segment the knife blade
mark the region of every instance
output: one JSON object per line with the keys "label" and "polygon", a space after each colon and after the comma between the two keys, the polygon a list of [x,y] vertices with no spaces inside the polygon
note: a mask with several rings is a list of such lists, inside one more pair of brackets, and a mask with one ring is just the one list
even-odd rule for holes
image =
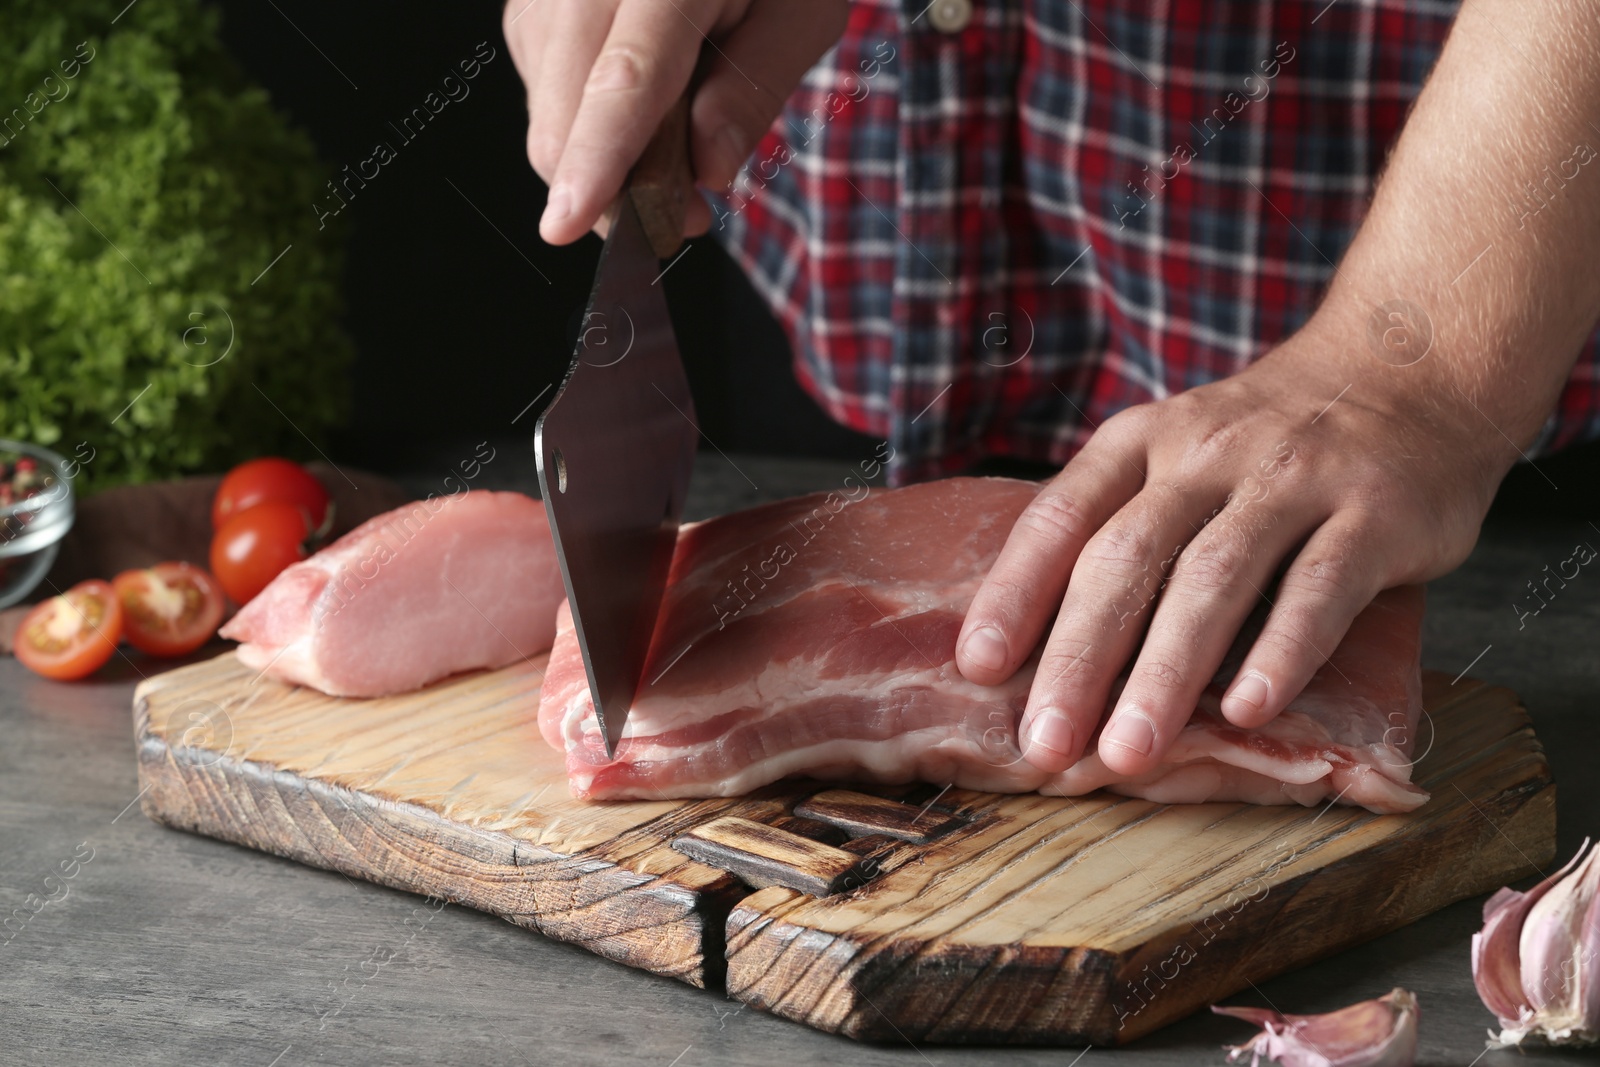
{"label": "knife blade", "polygon": [[630,177],[612,215],[573,356],[559,391],[536,423],[535,444],[539,482],[607,755],[613,758],[644,671],[667,580],[700,431],[660,280],[661,263],[682,245],[682,191],[688,186],[687,101],[680,101],[665,118]]}

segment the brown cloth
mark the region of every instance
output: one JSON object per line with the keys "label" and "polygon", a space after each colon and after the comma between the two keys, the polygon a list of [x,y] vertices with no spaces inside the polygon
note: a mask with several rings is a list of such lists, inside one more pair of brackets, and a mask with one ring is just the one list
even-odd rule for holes
{"label": "brown cloth", "polygon": [[[168,560],[184,560],[209,569],[209,550],[212,537],[211,508],[222,475],[204,475],[166,482],[113,488],[76,501],[76,518],[47,577],[28,599],[34,603],[91,577],[109,580],[125,569],[145,567]],[[306,467],[329,492],[335,507],[334,537],[344,534],[366,520],[408,502],[414,497],[394,482],[369,472],[312,462]],[[29,607],[21,605],[0,612],[0,654],[10,654],[16,626]]]}

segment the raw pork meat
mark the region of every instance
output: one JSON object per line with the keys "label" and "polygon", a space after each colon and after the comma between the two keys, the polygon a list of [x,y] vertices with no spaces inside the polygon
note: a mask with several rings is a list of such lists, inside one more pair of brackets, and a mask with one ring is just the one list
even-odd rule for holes
{"label": "raw pork meat", "polygon": [[519,493],[479,491],[415,502],[369,520],[311,558],[288,567],[221,630],[222,636],[244,642],[236,652],[242,662],[271,676],[340,696],[374,696],[410,690],[459,671],[503,666],[551,647],[556,609],[565,596],[542,503]]}
{"label": "raw pork meat", "polygon": [[981,790],[1076,795],[1100,788],[1163,802],[1239,801],[1311,805],[1332,800],[1385,813],[1415,809],[1428,795],[1410,783],[1410,746],[1420,712],[1420,587],[1390,590],[1360,615],[1331,659],[1285,713],[1263,728],[1242,731],[1221,717],[1214,685],[1158,769],[1136,778],[1120,778],[1092,754],[1058,775],[1021,761],[1016,732],[1035,667],[1032,661],[1001,687],[967,682],[954,665],[954,645],[967,606],[1037,484],[1010,480],[957,478],[894,490],[857,490],[792,499],[682,528],[648,669],[614,762],[605,757],[569,612],[563,603],[540,703],[540,727],[550,744],[565,751],[572,792],[595,799],[732,796],[791,775],[897,783],[915,780]]}

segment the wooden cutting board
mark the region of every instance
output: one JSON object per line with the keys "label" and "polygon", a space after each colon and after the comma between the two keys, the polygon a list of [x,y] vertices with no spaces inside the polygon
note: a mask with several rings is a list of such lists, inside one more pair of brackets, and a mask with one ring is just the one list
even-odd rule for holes
{"label": "wooden cutting board", "polygon": [[230,654],[149,679],[136,689],[134,710],[144,811],[151,819],[369,880],[470,905],[623,963],[726,992],[762,1009],[858,1039],[1119,1045],[1259,981],[1536,871],[1555,856],[1555,788],[1540,746],[1512,692],[1428,673],[1416,778],[1434,797],[1409,816],[1377,816],[1361,810],[1215,804],[1170,806],[1100,794],[1078,799],[997,795],[929,787],[847,789],[788,782],[739,799],[588,804],[569,797],[561,757],[540,739],[535,714],[542,661],[466,676],[402,697],[347,701],[257,678]]}

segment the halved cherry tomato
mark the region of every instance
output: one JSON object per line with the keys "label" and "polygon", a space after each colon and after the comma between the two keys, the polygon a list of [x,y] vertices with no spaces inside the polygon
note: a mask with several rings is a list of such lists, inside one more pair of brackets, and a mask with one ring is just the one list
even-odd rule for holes
{"label": "halved cherry tomato", "polygon": [[252,599],[284,569],[308,555],[305,542],[312,530],[310,518],[304,509],[292,503],[268,502],[253,506],[227,520],[214,537],[210,552],[211,570],[231,599],[242,606]]}
{"label": "halved cherry tomato", "polygon": [[180,656],[200,647],[215,633],[224,611],[224,593],[216,579],[203,569],[184,562],[165,562],[148,569],[129,570],[117,575],[112,584],[122,607],[125,635],[130,644],[153,656]]}
{"label": "halved cherry tomato", "polygon": [[122,634],[123,616],[116,594],[107,582],[90,579],[35,606],[23,619],[14,638],[14,652],[18,660],[38,674],[57,680],[75,680],[89,675],[110,659]]}
{"label": "halved cherry tomato", "polygon": [[246,462],[232,469],[224,478],[214,499],[212,511],[213,530],[219,530],[232,517],[260,503],[280,502],[298,505],[306,511],[314,530],[320,530],[328,516],[330,496],[317,479],[299,464],[278,457],[264,457]]}

